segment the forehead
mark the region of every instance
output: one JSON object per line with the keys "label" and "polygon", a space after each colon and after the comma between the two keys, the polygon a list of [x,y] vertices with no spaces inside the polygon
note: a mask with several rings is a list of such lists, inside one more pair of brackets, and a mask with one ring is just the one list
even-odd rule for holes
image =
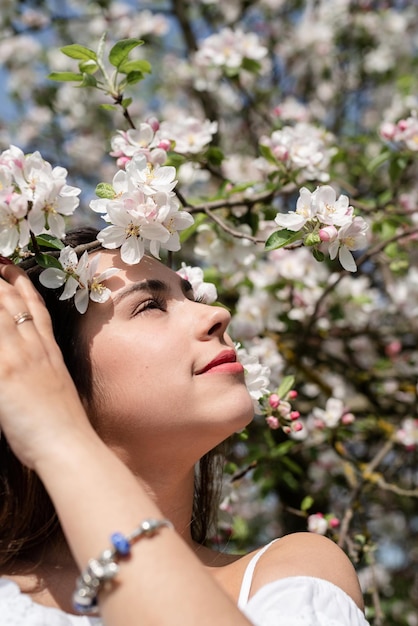
{"label": "forehead", "polygon": [[179,284],[180,280],[179,276],[172,270],[156,259],[146,256],[141,259],[140,263],[131,266],[126,264],[121,260],[119,252],[107,251],[99,251],[100,257],[98,271],[100,273],[109,268],[116,268],[120,271],[106,281],[106,285],[112,293],[112,300],[120,291],[134,283],[153,279],[162,281],[169,286],[173,284]]}
{"label": "forehead", "polygon": [[119,251],[101,251],[94,254],[100,255],[97,271],[98,274],[110,268],[117,268],[119,272],[104,282],[105,286],[111,290],[111,296],[105,303],[98,303],[90,301],[87,311],[82,317],[80,329],[84,336],[90,340],[94,336],[102,331],[104,327],[109,329],[113,326],[113,322],[118,315],[119,305],[117,304],[119,297],[131,287],[143,283],[157,282],[163,284],[171,292],[178,292],[182,280],[175,272],[156,259],[147,256],[142,258],[140,263],[131,266],[126,264],[121,260]]}

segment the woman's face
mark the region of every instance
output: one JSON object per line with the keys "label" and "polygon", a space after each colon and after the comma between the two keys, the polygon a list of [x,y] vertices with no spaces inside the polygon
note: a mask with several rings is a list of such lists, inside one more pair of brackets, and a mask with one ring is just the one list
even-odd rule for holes
{"label": "woman's face", "polygon": [[231,317],[224,308],[194,302],[191,286],[174,272],[156,260],[146,257],[136,266],[126,266],[115,253],[105,252],[101,254],[99,271],[116,265],[121,271],[106,282],[112,293],[111,299],[105,304],[91,304],[83,322],[83,332],[88,339],[94,386],[91,410],[93,422],[101,437],[128,461],[131,454],[154,457],[158,451],[163,461],[180,452],[194,462],[204,454],[235,431],[243,428],[253,417],[252,401],[245,386],[243,368],[236,360],[233,344],[225,331]]}

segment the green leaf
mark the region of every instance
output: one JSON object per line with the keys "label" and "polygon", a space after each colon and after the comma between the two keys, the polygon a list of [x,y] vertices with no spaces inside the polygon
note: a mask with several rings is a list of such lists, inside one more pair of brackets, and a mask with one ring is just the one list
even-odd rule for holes
{"label": "green leaf", "polygon": [[56,237],[53,236],[46,233],[36,236],[36,241],[40,247],[45,247],[50,248],[56,250],[60,250],[64,248],[64,245],[62,241]]}
{"label": "green leaf", "polygon": [[280,398],[284,398],[287,394],[292,388],[294,384],[295,380],[295,377],[291,375],[284,377],[281,382],[278,389],[277,394]]}
{"label": "green leaf", "polygon": [[127,84],[131,84],[129,85],[135,84],[139,82],[144,79],[144,76],[142,72],[138,72],[134,71],[126,75],[125,82]]}
{"label": "green leaf", "polygon": [[116,105],[108,104],[107,104],[104,103],[99,105],[100,108],[106,110],[110,110],[114,111],[117,110],[118,107]]}
{"label": "green leaf", "polygon": [[127,108],[132,104],[133,99],[130,97],[128,98],[124,98],[121,103],[121,106],[126,109]]}
{"label": "green leaf", "polygon": [[99,41],[97,52],[97,59],[98,63],[102,68],[103,66],[103,60],[105,49],[106,40],[107,36],[107,32],[105,31],[102,35]]}
{"label": "green leaf", "polygon": [[71,58],[77,59],[79,60],[86,61],[90,59],[97,61],[97,57],[96,53],[92,50],[88,48],[78,44],[72,44],[63,47],[60,49],[62,53]]}
{"label": "green leaf", "polygon": [[401,155],[397,155],[390,163],[389,168],[389,173],[392,183],[395,183],[407,166],[408,165],[408,161],[405,156]]}
{"label": "green leaf", "polygon": [[390,150],[385,149],[368,163],[367,168],[368,173],[372,173],[375,171],[384,163],[390,158],[391,154]]}
{"label": "green leaf", "polygon": [[217,166],[221,165],[225,157],[223,151],[219,148],[215,146],[211,146],[207,149],[206,153],[206,157],[209,163],[213,165]]}
{"label": "green leaf", "polygon": [[50,254],[44,253],[40,253],[35,255],[35,259],[38,265],[44,269],[51,268],[57,268],[62,269],[61,263],[58,260],[58,259]]}
{"label": "green leaf", "polygon": [[130,38],[131,39],[124,39],[117,42],[112,48],[109,53],[109,62],[115,67],[119,69],[120,67],[128,56],[131,50],[138,46],[142,45],[144,43],[142,40]]}
{"label": "green leaf", "polygon": [[80,87],[96,87],[97,85],[97,81],[95,77],[93,75],[85,73],[84,75],[83,73],[83,79],[79,86]]}
{"label": "green leaf", "polygon": [[144,60],[134,60],[130,61],[126,61],[121,64],[118,68],[119,73],[128,74],[131,72],[151,73],[151,65],[148,61]]}
{"label": "green leaf", "polygon": [[261,64],[253,59],[245,58],[244,57],[242,64],[242,68],[250,72],[255,73],[259,72],[261,68]]}
{"label": "green leaf", "polygon": [[84,73],[91,74],[95,73],[99,68],[99,67],[96,61],[92,60],[88,60],[79,63],[79,67],[80,71]]}
{"label": "green leaf", "polygon": [[271,450],[270,454],[270,458],[275,459],[281,458],[287,456],[295,445],[295,441],[289,439],[277,445]]}
{"label": "green leaf", "polygon": [[300,506],[301,510],[304,511],[308,511],[312,506],[314,502],[314,499],[311,497],[313,496],[307,495],[309,496],[304,497]]}
{"label": "green leaf", "polygon": [[95,191],[96,195],[100,198],[109,199],[113,199],[116,195],[116,193],[111,184],[102,182],[97,185]]}
{"label": "green leaf", "polygon": [[263,157],[270,163],[277,166],[278,162],[276,158],[273,154],[270,147],[260,144],[259,147],[260,152]]}
{"label": "green leaf", "polygon": [[265,250],[269,251],[280,248],[295,242],[302,239],[301,234],[298,232],[296,232],[285,229],[278,231],[276,231],[269,236],[265,244]]}
{"label": "green leaf", "polygon": [[68,72],[53,72],[48,75],[48,79],[56,81],[60,81],[67,82],[75,81],[79,82],[83,80],[83,75],[78,73]]}
{"label": "green leaf", "polygon": [[325,256],[323,252],[316,248],[313,248],[312,251],[314,257],[317,261],[322,262],[325,260]]}

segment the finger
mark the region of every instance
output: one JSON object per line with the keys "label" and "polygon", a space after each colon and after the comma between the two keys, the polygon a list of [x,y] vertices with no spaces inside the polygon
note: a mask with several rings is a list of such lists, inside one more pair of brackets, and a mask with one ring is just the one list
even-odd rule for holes
{"label": "finger", "polygon": [[[0,282],[0,293],[1,303],[11,316],[20,335],[31,342],[32,348],[38,350],[42,347],[51,359],[61,359],[61,353],[55,342],[50,317],[41,297],[34,287],[24,271],[14,265],[0,265],[0,275],[4,280]],[[27,312],[33,319],[27,319],[18,324],[18,316]]]}

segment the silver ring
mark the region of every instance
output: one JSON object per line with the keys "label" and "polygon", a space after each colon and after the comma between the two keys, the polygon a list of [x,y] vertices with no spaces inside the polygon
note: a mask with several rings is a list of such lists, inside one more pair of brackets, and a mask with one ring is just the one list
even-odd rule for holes
{"label": "silver ring", "polygon": [[28,312],[21,312],[17,314],[13,317],[13,318],[17,326],[18,325],[23,323],[26,321],[31,321],[33,320],[33,316]]}

